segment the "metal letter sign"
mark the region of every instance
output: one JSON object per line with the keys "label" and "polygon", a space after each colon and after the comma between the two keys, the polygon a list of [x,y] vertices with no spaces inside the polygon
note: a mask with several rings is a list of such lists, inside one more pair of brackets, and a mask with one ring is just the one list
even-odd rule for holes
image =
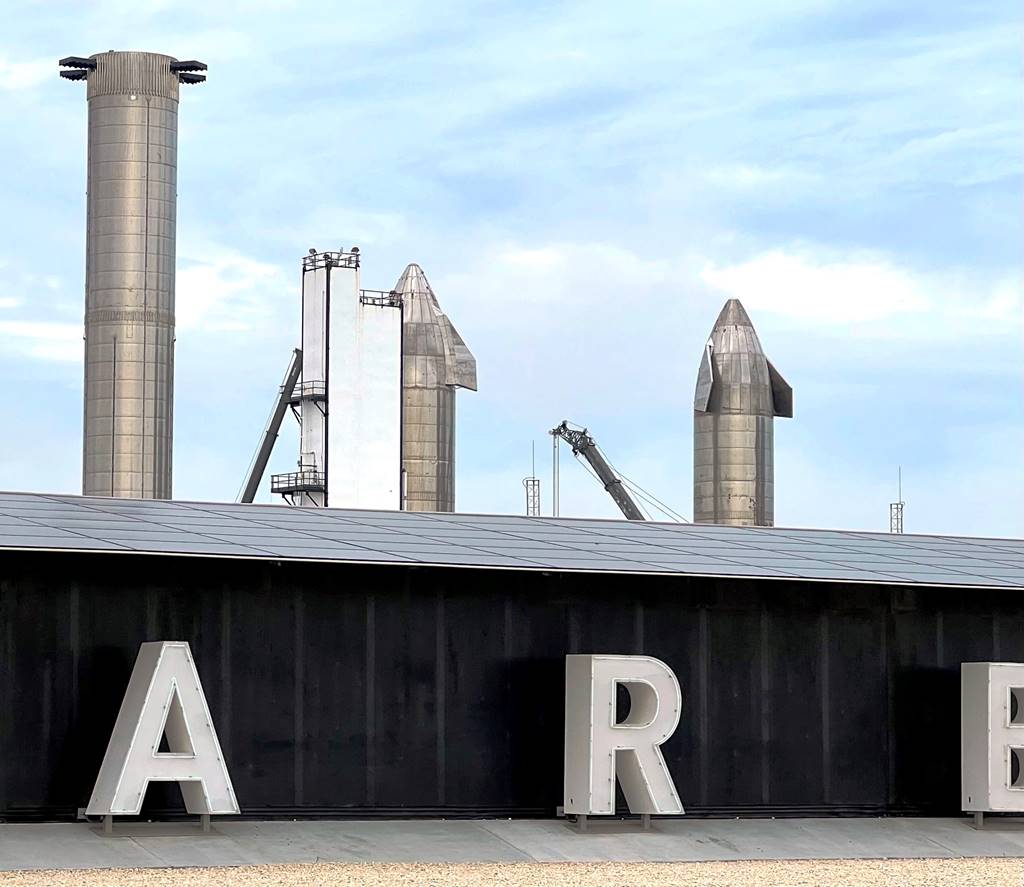
{"label": "metal letter sign", "polygon": [[[672,735],[679,722],[682,704],[681,690],[675,675],[665,663],[647,656],[567,655],[566,664],[564,811],[568,814],[588,815],[614,814],[616,774],[631,812],[643,814],[678,814],[684,811],[659,747]],[[628,715],[620,721],[616,709],[617,686],[621,684],[628,690],[631,704]]]}
{"label": "metal letter sign", "polygon": [[[142,643],[86,812],[89,816],[138,815],[149,781],[178,781],[188,812],[194,814],[237,814],[239,809],[188,642],[150,642]],[[160,752],[160,742],[165,734],[170,752]]]}
{"label": "metal letter sign", "polygon": [[961,665],[962,790],[962,810],[974,813],[979,826],[984,811],[1024,812],[1024,665],[1015,663],[966,662]]}

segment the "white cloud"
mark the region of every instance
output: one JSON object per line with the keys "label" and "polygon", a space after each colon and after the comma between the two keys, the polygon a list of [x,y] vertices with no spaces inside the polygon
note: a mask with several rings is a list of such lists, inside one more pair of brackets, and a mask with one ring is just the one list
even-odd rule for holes
{"label": "white cloud", "polygon": [[83,329],[80,324],[19,320],[0,321],[0,353],[5,352],[48,360],[64,362],[81,362],[83,358]]}
{"label": "white cloud", "polygon": [[686,178],[690,179],[690,188],[694,179],[701,177],[714,188],[738,191],[748,191],[776,187],[785,184],[790,187],[796,183],[803,185],[816,180],[809,172],[795,168],[765,166],[743,163],[714,166],[702,171],[698,169],[686,169]]}
{"label": "white cloud", "polygon": [[956,332],[955,320],[1009,319],[1021,313],[1022,297],[1019,281],[1011,277],[991,278],[963,271],[919,272],[899,265],[884,255],[857,252],[823,257],[809,250],[785,251],[778,248],[734,264],[720,264],[709,260],[699,275],[704,282],[728,296],[739,299],[751,310],[785,315],[801,322],[841,325],[869,324],[903,315],[927,315],[923,325],[935,333],[942,327]]}
{"label": "white cloud", "polygon": [[[294,283],[275,265],[258,261],[236,251],[203,242],[190,249],[187,243],[183,248],[177,275],[176,292],[176,319],[178,328],[183,331],[238,332],[262,334],[273,333],[284,319],[293,328],[297,322],[299,310]],[[7,279],[0,280],[0,291],[6,290],[20,295],[0,295],[0,310],[13,312],[13,316],[0,322],[0,353],[58,362],[82,362],[82,322],[63,322],[47,319],[62,315],[81,317],[81,302],[67,303],[60,300],[60,279],[16,270],[11,274],[8,269]],[[54,294],[43,301],[25,299],[20,293],[39,292],[41,287]]]}
{"label": "white cloud", "polygon": [[[294,285],[277,266],[257,261],[233,251],[212,249],[204,252],[201,259],[183,259],[179,265],[176,289],[176,320],[179,331],[266,333],[274,331],[283,318],[292,324],[297,323],[298,305]],[[50,361],[78,362],[82,360],[83,325],[79,322],[59,322],[40,319],[40,313],[33,317],[17,317],[0,321],[0,352]],[[0,296],[0,310],[22,309],[19,314],[26,314],[26,301],[15,296]],[[49,305],[50,317],[59,306]]]}
{"label": "white cloud", "polygon": [[57,76],[56,59],[50,58],[21,62],[10,61],[5,58],[0,58],[0,90],[18,91],[33,88]]}
{"label": "white cloud", "polygon": [[737,264],[722,266],[710,262],[701,273],[701,279],[731,297],[740,299],[749,308],[791,315],[800,318],[838,322],[874,320],[894,314],[926,310],[929,301],[918,280],[905,271],[881,261],[845,261],[822,263],[809,257],[775,250]]}
{"label": "white cloud", "polygon": [[478,358],[481,388],[525,417],[536,415],[537,428],[544,430],[566,417],[586,424],[625,395],[635,403],[686,371],[685,366],[698,361],[702,342],[716,311],[708,308],[697,332],[689,321],[695,301],[694,272],[683,258],[651,259],[616,244],[600,242],[503,242],[462,249],[466,261],[459,273],[430,277],[441,305]]}
{"label": "white cloud", "polygon": [[[408,226],[405,218],[401,214],[384,210],[378,211],[355,210],[335,205],[326,205],[318,208],[307,217],[301,218],[283,234],[287,241],[303,252],[311,246],[320,250],[347,249],[354,245],[364,248],[373,244],[379,248],[381,244],[401,242],[408,239]],[[275,230],[275,237],[281,238],[282,232]]]}
{"label": "white cloud", "polygon": [[[618,245],[598,242],[586,243],[563,241],[536,245],[508,242],[485,246],[467,271],[438,278],[440,298],[454,298],[457,306],[463,299],[472,312],[482,308],[482,318],[505,328],[520,321],[531,325],[537,320],[536,309],[543,309],[549,329],[552,316],[577,316],[580,309],[589,312],[608,304],[622,308],[649,297],[660,298],[671,283],[682,281],[682,263],[664,259],[648,259]],[[494,312],[495,301],[499,296],[503,299],[505,311]],[[481,293],[488,297],[481,304]],[[563,330],[551,330],[561,336]]]}
{"label": "white cloud", "polygon": [[284,303],[296,307],[287,297],[294,294],[294,283],[286,278],[282,270],[276,265],[258,261],[233,250],[207,245],[192,251],[184,250],[176,280],[176,321],[179,328],[185,330],[199,329],[213,331],[243,331],[264,330],[275,322],[275,308]]}

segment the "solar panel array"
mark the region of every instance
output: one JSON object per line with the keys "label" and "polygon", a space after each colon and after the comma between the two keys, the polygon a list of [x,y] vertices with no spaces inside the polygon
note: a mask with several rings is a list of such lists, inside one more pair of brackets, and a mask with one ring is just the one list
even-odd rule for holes
{"label": "solar panel array", "polygon": [[27,493],[0,493],[0,549],[37,549],[449,566],[853,581],[895,584],[1024,588],[1024,540],[905,535],[813,529],[751,528],[564,518],[292,508],[287,506],[97,498]]}

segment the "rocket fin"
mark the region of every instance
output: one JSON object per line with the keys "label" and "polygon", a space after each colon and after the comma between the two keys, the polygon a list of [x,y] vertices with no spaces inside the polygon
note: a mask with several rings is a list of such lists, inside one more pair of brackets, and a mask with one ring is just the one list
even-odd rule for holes
{"label": "rocket fin", "polygon": [[712,359],[713,347],[710,341],[706,345],[704,353],[701,361],[695,394],[694,409],[699,412],[706,412],[710,399],[714,381],[713,363]]}
{"label": "rocket fin", "polygon": [[446,350],[446,384],[477,391],[477,371],[475,358],[462,338],[446,315],[441,313],[439,317]]}
{"label": "rocket fin", "polygon": [[771,361],[767,359],[772,395],[774,416],[793,418],[793,395],[792,388],[775,368]]}

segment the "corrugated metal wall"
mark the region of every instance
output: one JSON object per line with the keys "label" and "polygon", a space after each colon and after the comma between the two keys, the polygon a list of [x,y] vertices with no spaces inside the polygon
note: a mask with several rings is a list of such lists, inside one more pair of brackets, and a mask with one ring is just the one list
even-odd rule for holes
{"label": "corrugated metal wall", "polygon": [[[677,672],[685,697],[682,723],[663,751],[690,813],[959,812],[959,662],[980,659],[1024,660],[1024,603],[1016,593],[775,582],[249,562],[191,558],[4,553],[0,563],[0,818],[72,817],[88,798],[140,642],[184,639],[191,643],[242,809],[246,815],[552,815],[561,801],[564,655],[571,652],[644,653],[662,658]],[[175,787],[151,786],[146,808],[156,815],[183,808]]]}

